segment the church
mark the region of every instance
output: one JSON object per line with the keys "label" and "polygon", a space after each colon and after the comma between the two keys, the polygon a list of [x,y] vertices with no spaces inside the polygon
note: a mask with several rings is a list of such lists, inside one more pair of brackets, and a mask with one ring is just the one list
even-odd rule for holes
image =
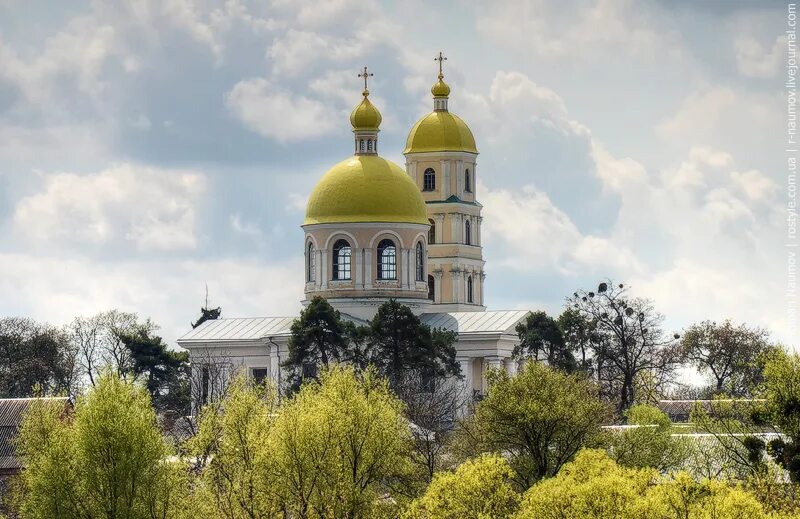
{"label": "church", "polygon": [[[308,199],[303,229],[304,271],[304,305],[317,295],[325,298],[344,318],[365,325],[381,304],[392,298],[412,309],[427,326],[457,332],[456,350],[465,386],[478,396],[484,392],[486,369],[499,366],[513,373],[517,366],[511,355],[518,340],[514,327],[528,315],[528,311],[488,311],[484,304],[485,275],[481,233],[481,208],[476,191],[478,148],[467,123],[447,109],[451,88],[445,83],[441,65],[446,58],[438,54],[439,75],[431,90],[434,110],[420,118],[410,129],[404,151],[406,169],[378,155],[381,114],[369,98],[367,67],[359,76],[364,82],[363,98],[349,116],[354,138],[354,155],[331,167],[320,179]],[[204,401],[223,390],[217,371],[221,365],[227,371],[242,369],[255,380],[270,379],[279,385],[283,382],[281,362],[287,357],[290,326],[297,316],[275,317],[227,318],[207,321],[180,338],[178,344],[189,351],[200,392],[195,398]]]}

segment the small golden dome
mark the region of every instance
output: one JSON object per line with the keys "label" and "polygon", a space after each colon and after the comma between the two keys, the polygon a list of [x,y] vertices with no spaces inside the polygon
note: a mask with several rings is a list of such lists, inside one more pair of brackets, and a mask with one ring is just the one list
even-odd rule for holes
{"label": "small golden dome", "polygon": [[313,190],[309,198],[304,225],[328,223],[353,223],[376,222],[411,223],[429,225],[425,203],[419,189],[413,180],[400,166],[376,155],[358,155],[349,158],[335,165],[322,177]]}
{"label": "small golden dome", "polygon": [[459,117],[447,111],[434,111],[418,120],[409,133],[404,154],[420,152],[449,151],[460,151],[474,153],[478,153],[473,135],[466,123]]}
{"label": "small golden dome", "polygon": [[450,87],[443,81],[443,75],[440,74],[436,83],[432,86],[431,91],[434,97],[445,97],[449,96],[450,91]]}
{"label": "small golden dome", "polygon": [[351,113],[350,120],[354,130],[359,131],[378,131],[382,118],[379,110],[368,100],[369,90],[364,90],[363,95],[364,97],[362,101]]}

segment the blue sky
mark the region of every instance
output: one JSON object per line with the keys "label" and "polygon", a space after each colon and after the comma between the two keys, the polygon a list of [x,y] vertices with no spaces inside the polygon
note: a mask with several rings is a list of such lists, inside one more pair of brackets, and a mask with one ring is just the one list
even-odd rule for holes
{"label": "blue sky", "polygon": [[483,203],[487,302],[491,308],[532,308],[558,313],[566,295],[606,277],[629,284],[635,294],[652,299],[675,331],[698,320],[728,318],[768,327],[779,340],[794,344],[786,322],[784,228],[785,224],[784,115],[785,4],[780,2],[599,1],[387,2],[344,0],[203,1],[57,2],[0,2],[0,315],[25,315],[57,324],[113,307],[153,317],[169,342],[184,332],[203,301],[205,285],[225,316],[295,315],[302,295],[302,220],[306,195],[326,169],[351,153],[348,113],[359,100],[358,70],[366,64],[375,74],[369,90],[383,114],[381,153],[399,163],[406,133],[416,119],[431,109],[429,89],[436,76],[435,53],[444,50],[446,79],[452,88],[450,107],[472,127],[479,147],[478,196]]}

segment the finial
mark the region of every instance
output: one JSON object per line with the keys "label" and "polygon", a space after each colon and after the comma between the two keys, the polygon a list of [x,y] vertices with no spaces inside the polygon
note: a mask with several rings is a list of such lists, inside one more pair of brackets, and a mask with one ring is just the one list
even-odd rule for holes
{"label": "finial", "polygon": [[443,61],[447,60],[447,57],[444,57],[442,52],[440,50],[438,57],[434,58],[434,60],[439,62],[439,73],[438,77],[440,80],[443,79],[443,68],[442,70]]}
{"label": "finial", "polygon": [[373,73],[369,73],[367,67],[368,66],[364,66],[363,72],[358,75],[358,77],[363,78],[364,82],[364,89],[363,94],[365,97],[369,95],[368,86],[368,78],[375,75]]}

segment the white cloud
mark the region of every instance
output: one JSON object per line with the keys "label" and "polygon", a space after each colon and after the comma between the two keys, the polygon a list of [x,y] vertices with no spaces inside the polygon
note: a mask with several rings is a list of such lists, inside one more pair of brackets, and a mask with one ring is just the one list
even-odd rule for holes
{"label": "white cloud", "polygon": [[267,55],[272,61],[274,74],[287,73],[294,76],[304,71],[310,64],[321,60],[339,62],[352,59],[362,55],[367,50],[363,42],[356,39],[349,39],[337,38],[308,31],[290,29],[281,37],[277,38],[267,50]]}
{"label": "white cloud", "polygon": [[150,316],[160,325],[163,338],[170,343],[189,330],[189,323],[198,317],[204,298],[205,283],[209,286],[210,304],[221,306],[225,317],[274,316],[278,315],[293,316],[299,314],[299,303],[303,288],[301,257],[273,264],[247,259],[194,260],[167,259],[156,262],[121,260],[111,263],[86,259],[55,256],[0,253],[0,270],[7,275],[0,276],[0,293],[4,294],[2,305],[2,314],[28,316],[58,324],[68,323],[76,315],[89,315],[113,308],[136,312],[143,316]]}
{"label": "white cloud", "polygon": [[771,47],[766,48],[753,35],[739,34],[735,39],[734,45],[736,54],[736,61],[739,72],[743,75],[748,77],[769,79],[778,76],[787,47],[787,39],[784,34],[777,37]]}
{"label": "white cloud", "polygon": [[21,239],[41,244],[50,244],[103,246],[131,242],[141,251],[164,251],[193,249],[197,244],[197,207],[205,193],[205,177],[196,171],[167,170],[124,163],[94,174],[82,175],[67,173],[57,173],[44,176],[41,191],[17,201],[13,215],[13,222],[16,233]]}
{"label": "white cloud", "polygon": [[226,95],[226,104],[236,117],[252,130],[266,137],[282,142],[295,141],[319,137],[328,134],[341,127],[341,124],[337,124],[335,111],[319,101],[299,94],[281,90],[262,77],[239,81]]}

